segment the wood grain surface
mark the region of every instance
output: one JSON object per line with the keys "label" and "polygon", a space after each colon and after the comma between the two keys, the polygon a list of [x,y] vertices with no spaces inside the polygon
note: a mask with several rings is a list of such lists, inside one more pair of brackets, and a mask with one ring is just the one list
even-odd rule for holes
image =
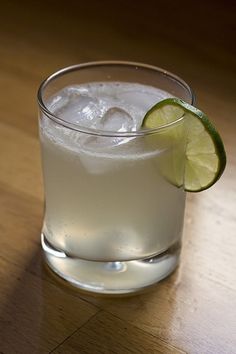
{"label": "wood grain surface", "polygon": [[[0,8],[0,229],[0,354],[64,353],[108,354],[143,353],[236,354],[236,146],[235,142],[236,130],[236,67],[235,63],[236,33],[235,19],[236,5],[234,1],[140,1],[53,1],[30,1],[2,0]],[[60,68],[77,63],[104,59],[118,59],[144,62],[165,68],[184,78],[194,89],[197,99],[197,106],[208,113],[224,139],[228,160],[226,171],[220,181],[209,190],[198,194],[189,194],[187,203],[181,264],[175,273],[147,293],[127,298],[102,298],[81,293],[58,280],[44,265],[40,248],[40,231],[43,215],[43,192],[37,124],[36,91],[41,81],[47,76]]]}

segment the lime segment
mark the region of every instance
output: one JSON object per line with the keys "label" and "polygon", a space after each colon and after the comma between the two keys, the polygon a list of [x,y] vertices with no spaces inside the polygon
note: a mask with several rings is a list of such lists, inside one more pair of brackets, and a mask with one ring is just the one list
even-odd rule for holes
{"label": "lime segment", "polygon": [[[183,183],[185,191],[196,192],[201,191],[206,189],[213,185],[220,177],[225,169],[226,161],[226,156],[223,143],[219,134],[206,115],[196,108],[177,98],[168,98],[158,103],[147,112],[143,120],[142,127],[144,128],[153,129],[167,125],[180,120],[183,124],[186,137],[186,149],[184,153],[184,174]],[[176,165],[180,159],[179,152],[175,150],[174,155],[174,168],[165,169],[168,175],[168,180],[179,187],[180,185]],[[178,128],[166,128],[166,135],[177,143],[177,140],[182,138],[176,134]]]}

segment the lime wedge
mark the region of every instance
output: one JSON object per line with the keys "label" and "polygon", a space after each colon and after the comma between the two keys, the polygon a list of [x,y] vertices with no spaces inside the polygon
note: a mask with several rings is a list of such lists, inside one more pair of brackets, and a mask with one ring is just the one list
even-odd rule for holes
{"label": "lime wedge", "polygon": [[[219,134],[206,115],[196,108],[177,98],[168,98],[158,103],[147,112],[143,120],[142,127],[151,129],[170,124],[171,128],[164,128],[164,133],[168,139],[178,147],[178,139],[183,139],[183,135],[178,134],[178,125],[177,121],[181,122],[183,127],[186,140],[186,149],[181,151],[177,149],[173,149],[172,161],[168,168],[165,167],[165,174],[172,183],[179,187],[183,184],[185,191],[196,192],[201,191],[206,189],[213,185],[220,177],[225,169],[226,161],[226,156],[223,143]],[[184,162],[183,180],[181,182],[178,165],[181,160],[180,154],[183,154]],[[170,123],[176,122],[174,126]]]}

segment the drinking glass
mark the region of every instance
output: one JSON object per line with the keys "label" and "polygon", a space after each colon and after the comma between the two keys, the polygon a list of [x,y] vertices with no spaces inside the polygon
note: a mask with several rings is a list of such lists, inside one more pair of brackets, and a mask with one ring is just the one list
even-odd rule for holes
{"label": "drinking glass", "polygon": [[[185,204],[185,192],[183,186],[185,149],[186,145],[184,116],[173,122],[154,129],[137,128],[133,115],[137,115],[139,122],[149,108],[159,100],[168,97],[178,97],[191,104],[193,103],[193,95],[189,86],[180,78],[162,69],[145,64],[116,61],[105,61],[76,65],[61,70],[48,77],[41,85],[38,92],[39,114],[39,126],[45,194],[45,214],[41,237],[42,247],[47,264],[54,272],[74,286],[87,291],[104,294],[124,294],[140,291],[156,283],[170,274],[179,263]],[[127,110],[121,107],[122,101],[126,102]],[[104,105],[101,109],[101,94]]]}

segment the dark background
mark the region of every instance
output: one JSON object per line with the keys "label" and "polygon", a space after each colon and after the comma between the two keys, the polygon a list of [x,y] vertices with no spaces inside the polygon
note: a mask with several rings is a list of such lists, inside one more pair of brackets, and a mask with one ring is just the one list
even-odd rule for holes
{"label": "dark background", "polygon": [[[201,82],[207,87],[218,86],[220,90],[221,83],[222,67],[230,88],[235,77],[235,57],[236,37],[235,33],[236,1],[187,1],[147,0],[140,1],[118,0],[82,1],[78,0],[66,1],[55,0],[43,1],[28,1],[6,0],[1,2],[0,19],[0,71],[9,70],[27,80],[28,75],[32,75],[32,66],[36,81],[40,82],[45,76],[62,67],[76,63],[96,60],[113,59],[131,60],[150,63],[167,69],[181,76],[193,86],[197,85],[200,76]],[[4,73],[1,77],[1,90],[7,90],[11,84],[4,83]],[[10,88],[9,96],[13,95],[14,87]]]}
{"label": "dark background", "polygon": [[[178,1],[154,0],[133,1],[117,0],[84,1],[78,0],[64,1],[58,0],[28,1],[7,0],[0,2],[0,118],[2,122],[25,131],[33,136],[37,136],[37,109],[36,94],[39,85],[44,78],[63,67],[79,63],[98,60],[128,60],[152,64],[173,72],[183,78],[191,86],[197,97],[196,105],[207,113],[222,135],[226,146],[226,150],[230,150],[229,141],[234,140],[235,133],[229,125],[235,121],[236,53],[236,1],[227,1],[212,0],[204,1],[182,0]],[[228,130],[228,136],[223,132]]]}

